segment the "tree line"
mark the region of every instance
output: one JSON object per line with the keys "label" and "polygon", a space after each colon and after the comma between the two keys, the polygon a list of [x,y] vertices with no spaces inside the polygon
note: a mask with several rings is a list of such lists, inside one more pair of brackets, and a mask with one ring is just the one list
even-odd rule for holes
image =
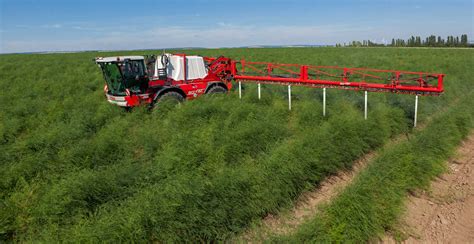
{"label": "tree line", "polygon": [[347,43],[340,44],[336,44],[336,47],[348,46],[351,47],[377,47],[381,46],[396,47],[474,47],[474,43],[469,43],[467,34],[463,34],[460,36],[449,36],[445,39],[440,36],[431,35],[423,39],[419,36],[412,36],[406,40],[398,38],[399,39],[392,38],[391,43],[378,43],[368,40],[358,41],[354,41]]}

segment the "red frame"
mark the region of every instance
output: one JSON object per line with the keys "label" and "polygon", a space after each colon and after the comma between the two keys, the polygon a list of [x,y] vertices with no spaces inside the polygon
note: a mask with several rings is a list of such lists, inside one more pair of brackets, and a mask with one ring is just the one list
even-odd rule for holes
{"label": "red frame", "polygon": [[[257,82],[271,84],[278,84],[317,87],[326,87],[344,89],[361,90],[377,92],[387,92],[434,96],[441,94],[444,90],[443,83],[444,74],[395,70],[387,70],[363,68],[349,68],[334,66],[317,66],[293,64],[277,64],[265,62],[249,62],[242,60],[239,62],[232,62],[232,72],[234,79],[244,82]],[[388,79],[383,77],[384,74],[392,76]],[[238,72],[237,65],[241,66]],[[276,74],[274,70],[281,72]],[[325,77],[325,79],[317,78],[319,77]],[[247,70],[254,71],[251,73]],[[402,77],[408,76],[408,78]]]}

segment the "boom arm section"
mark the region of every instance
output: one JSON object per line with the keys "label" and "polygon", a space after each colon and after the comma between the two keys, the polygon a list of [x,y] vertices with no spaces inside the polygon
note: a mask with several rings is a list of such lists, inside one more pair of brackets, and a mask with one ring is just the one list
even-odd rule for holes
{"label": "boom arm section", "polygon": [[381,92],[403,93],[408,94],[434,96],[439,95],[444,91],[443,86],[443,82],[444,74],[393,70],[386,70],[362,68],[348,68],[333,66],[319,66],[292,64],[279,64],[263,62],[248,62],[243,60],[231,62],[230,72],[234,79],[243,82],[252,82],[274,84],[291,85],[315,87],[323,87]]}

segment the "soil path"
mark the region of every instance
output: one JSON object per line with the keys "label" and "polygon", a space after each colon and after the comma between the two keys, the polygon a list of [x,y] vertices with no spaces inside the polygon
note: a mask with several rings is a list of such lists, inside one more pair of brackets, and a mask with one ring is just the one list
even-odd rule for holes
{"label": "soil path", "polygon": [[[318,209],[322,204],[327,203],[341,192],[344,188],[350,184],[353,180],[369,163],[377,154],[378,150],[365,155],[354,163],[351,170],[341,171],[336,174],[325,179],[319,186],[308,192],[303,193],[296,201],[292,210],[282,212],[277,215],[267,215],[258,225],[248,229],[243,235],[239,236],[234,239],[235,242],[258,243],[262,243],[269,237],[275,235],[289,234],[294,232],[298,226],[312,217],[318,212]],[[386,143],[382,148],[388,148],[401,141],[407,139],[405,135],[400,135]]]}
{"label": "soil path", "polygon": [[[458,149],[455,157],[448,162],[448,172],[442,175],[432,182],[429,191],[424,191],[409,197],[407,203],[407,210],[403,217],[402,226],[399,231],[407,238],[403,243],[474,243],[474,132],[462,144]],[[387,243],[395,243],[394,238],[389,235],[383,238],[382,242]]]}

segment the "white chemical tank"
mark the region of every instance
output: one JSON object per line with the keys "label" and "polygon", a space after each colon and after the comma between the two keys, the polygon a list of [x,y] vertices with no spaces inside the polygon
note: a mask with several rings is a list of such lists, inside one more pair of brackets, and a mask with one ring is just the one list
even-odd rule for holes
{"label": "white chemical tank", "polygon": [[[187,80],[199,79],[203,78],[208,74],[207,69],[205,65],[204,59],[200,56],[186,56],[186,66],[187,70],[186,77]],[[176,55],[168,54],[163,54],[167,56],[169,61],[167,67],[167,77],[176,80],[184,80],[184,57]],[[157,57],[155,68],[154,77],[158,76],[158,69],[162,69],[163,65],[161,61],[162,59],[162,55]]]}

